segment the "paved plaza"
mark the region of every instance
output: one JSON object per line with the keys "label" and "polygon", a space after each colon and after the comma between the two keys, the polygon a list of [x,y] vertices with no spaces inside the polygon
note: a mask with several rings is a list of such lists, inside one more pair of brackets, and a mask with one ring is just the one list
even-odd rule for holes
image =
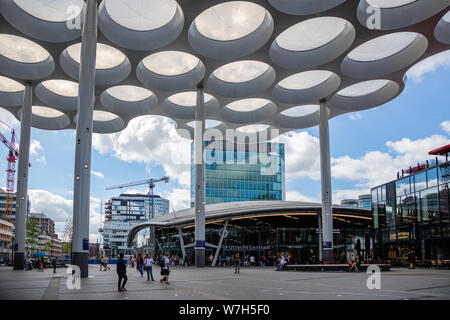
{"label": "paved plaza", "polygon": [[277,272],[270,268],[243,268],[237,276],[232,268],[211,268],[207,267],[203,269],[174,267],[169,285],[159,283],[159,268],[154,268],[155,281],[148,282],[134,269],[128,269],[127,292],[117,292],[117,276],[113,265],[110,271],[100,272],[97,266],[90,265],[90,276],[81,280],[81,290],[69,290],[66,285],[66,269],[59,268],[54,276],[52,268],[43,272],[33,271],[14,271],[9,267],[0,267],[0,300],[11,299],[78,300],[164,300],[182,299],[203,300],[253,299],[258,300],[381,300],[427,300],[431,299],[444,300],[450,299],[450,270],[422,269],[411,270],[399,268],[381,274],[381,290],[370,290],[365,286],[369,275],[365,273],[327,272]]}

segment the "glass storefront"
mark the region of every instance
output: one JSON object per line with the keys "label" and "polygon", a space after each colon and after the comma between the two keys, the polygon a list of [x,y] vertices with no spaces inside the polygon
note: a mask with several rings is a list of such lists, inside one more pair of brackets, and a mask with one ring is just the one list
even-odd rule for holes
{"label": "glass storefront", "polygon": [[375,188],[371,189],[372,199],[373,228],[376,247],[376,254],[380,257],[386,259],[404,259],[407,251],[414,250],[417,258],[423,260],[445,260],[450,258],[449,199],[450,171],[449,162],[445,162],[400,179]]}
{"label": "glass storefront", "polygon": [[[254,256],[257,262],[263,255],[271,263],[275,262],[278,257],[282,255],[290,259],[290,263],[304,264],[319,263],[318,242],[317,215],[313,213],[300,213],[272,214],[268,213],[254,217],[234,217],[229,221],[220,253],[222,257],[231,257],[236,253],[243,255]],[[372,220],[368,213],[361,217],[350,212],[337,212],[334,218],[334,261],[338,263],[346,263],[358,253],[365,258],[371,258],[371,248],[373,244],[370,238]],[[158,240],[156,253],[167,252],[181,256],[181,248],[178,230],[174,228],[156,228],[156,236]],[[206,223],[206,243],[217,244],[223,231],[224,221]],[[194,258],[194,247],[189,247],[194,241],[194,226],[183,227],[183,236],[184,244],[188,246],[185,253]],[[215,253],[215,249],[206,247],[206,258]]]}

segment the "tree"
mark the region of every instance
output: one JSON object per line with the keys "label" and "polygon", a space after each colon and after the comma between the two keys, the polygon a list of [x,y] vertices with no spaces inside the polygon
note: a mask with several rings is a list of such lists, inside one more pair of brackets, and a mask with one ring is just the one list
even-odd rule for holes
{"label": "tree", "polygon": [[32,216],[28,218],[26,228],[26,245],[28,249],[32,249],[34,254],[34,250],[39,246],[39,240],[40,230],[38,226],[37,225],[37,221],[35,217]]}
{"label": "tree", "polygon": [[51,254],[51,241],[46,241],[43,247],[44,252],[48,252],[50,256]]}
{"label": "tree", "polygon": [[64,229],[64,236],[63,251],[64,255],[72,255],[72,248],[73,228],[73,223],[72,218],[67,218],[66,221]]}
{"label": "tree", "polygon": [[67,218],[66,221],[64,231],[64,240],[70,242],[70,243],[72,242],[73,232],[73,225],[72,218]]}

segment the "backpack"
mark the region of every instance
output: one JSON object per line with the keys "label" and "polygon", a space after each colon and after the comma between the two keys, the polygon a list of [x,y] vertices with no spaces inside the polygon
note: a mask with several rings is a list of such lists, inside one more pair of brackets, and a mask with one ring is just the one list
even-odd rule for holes
{"label": "backpack", "polygon": [[165,257],[162,257],[159,261],[158,265],[160,265],[158,266],[162,268],[165,267]]}

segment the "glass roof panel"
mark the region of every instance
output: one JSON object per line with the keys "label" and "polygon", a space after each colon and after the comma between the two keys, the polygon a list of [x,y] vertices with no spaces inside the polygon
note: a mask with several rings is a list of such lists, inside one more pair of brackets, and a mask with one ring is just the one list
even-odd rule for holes
{"label": "glass roof panel", "polygon": [[261,25],[265,18],[266,10],[262,7],[254,3],[243,1],[230,1],[213,6],[202,12],[194,21],[199,32],[206,37],[214,40],[227,41],[239,39],[248,35],[255,31]]}
{"label": "glass roof panel", "polygon": [[33,106],[32,109],[32,113],[35,115],[48,118],[56,118],[65,115],[64,113],[58,110],[52,108],[41,106]]}
{"label": "glass roof panel", "polygon": [[321,84],[330,78],[334,74],[330,71],[318,70],[313,70],[311,71],[303,72],[295,74],[284,79],[280,81],[278,85],[283,88],[291,90],[301,90],[311,88],[317,86]]}
{"label": "glass roof panel", "polygon": [[[169,97],[168,98],[169,101],[177,105],[187,107],[196,107],[197,92],[193,91],[191,92],[183,92],[175,94]],[[204,100],[205,104],[212,100],[213,96],[207,93],[204,93]]]}
{"label": "glass roof panel", "polygon": [[63,22],[68,21],[73,19],[79,15],[84,5],[84,0],[13,0],[22,10],[34,17],[43,20],[50,22]]}
{"label": "glass roof panel", "polygon": [[[221,124],[222,124],[222,122],[215,120],[205,120],[205,127],[206,129],[215,127]],[[188,126],[194,128],[195,126],[195,121],[190,121],[192,122],[187,123]]]}
{"label": "glass roof panel", "polygon": [[227,64],[215,70],[213,73],[215,77],[223,81],[234,83],[244,82],[249,81],[255,79],[263,74],[269,68],[268,64],[262,62],[250,60],[244,61],[239,61]]}
{"label": "glass roof panel", "polygon": [[141,101],[153,95],[151,91],[141,87],[128,85],[122,85],[118,86],[112,87],[106,90],[107,93],[118,100],[134,102]]}
{"label": "glass roof panel", "polygon": [[116,22],[124,27],[132,30],[141,31],[155,30],[169,23],[175,16],[177,8],[177,2],[172,0],[105,0],[105,8],[111,18]]}
{"label": "glass roof panel", "polygon": [[[108,69],[113,68],[123,63],[126,57],[122,52],[115,48],[106,44],[98,43],[97,46],[96,69]],[[76,44],[72,45],[67,48],[68,53],[71,58],[78,63],[80,63],[81,47],[81,42]]]}
{"label": "glass roof panel", "polygon": [[309,115],[319,111],[320,106],[316,105],[301,105],[303,106],[299,106],[288,109],[280,113],[283,114],[281,115],[292,117],[301,117]]}
{"label": "glass roof panel", "polygon": [[237,131],[242,132],[249,133],[262,131],[270,127],[270,125],[262,124],[257,124],[255,125],[248,125],[240,127],[236,129]]}
{"label": "glass roof panel", "polygon": [[42,83],[43,86],[49,90],[57,94],[62,96],[73,97],[77,97],[78,95],[78,83],[72,81],[62,80],[47,80]]}
{"label": "glass roof panel", "polygon": [[332,17],[319,17],[300,22],[290,27],[281,33],[275,40],[279,46],[287,50],[294,51],[306,51],[315,49],[323,46],[332,41],[343,32],[345,27],[348,22],[342,18]]}
{"label": "glass roof panel", "polygon": [[196,57],[190,54],[184,52],[178,51],[163,51],[150,55],[143,59],[143,63],[146,68],[153,72],[161,75],[170,76],[174,76],[183,74],[188,72],[195,68],[199,64],[200,60]]}
{"label": "glass roof panel", "polygon": [[0,34],[0,55],[17,62],[28,63],[38,63],[44,61],[49,57],[49,53],[42,47],[34,42],[24,38],[8,34]]}
{"label": "glass roof panel", "polygon": [[118,116],[110,112],[98,110],[94,110],[93,119],[95,121],[109,121],[114,120],[118,118]]}
{"label": "glass roof panel", "polygon": [[355,97],[362,96],[373,93],[381,89],[387,85],[390,81],[391,80],[378,79],[380,80],[371,80],[358,83],[345,88],[338,92],[338,95],[350,97]]}
{"label": "glass roof panel", "polygon": [[410,45],[416,38],[418,34],[413,32],[398,32],[384,35],[366,42],[359,46],[353,50],[348,54],[348,58],[357,61],[372,61],[384,59],[396,54],[404,49]]}
{"label": "glass roof panel", "polygon": [[271,101],[266,99],[254,98],[250,98],[248,99],[244,99],[235,101],[227,105],[226,108],[238,112],[248,112],[255,111],[264,107],[268,105]]}
{"label": "glass roof panel", "polygon": [[0,91],[3,92],[11,92],[11,93],[15,92],[19,92],[24,90],[25,88],[22,84],[16,81],[6,77],[2,76],[0,76]]}
{"label": "glass roof panel", "polygon": [[417,1],[418,0],[366,0],[367,3],[372,6],[378,8],[392,8],[404,6],[413,3]]}

